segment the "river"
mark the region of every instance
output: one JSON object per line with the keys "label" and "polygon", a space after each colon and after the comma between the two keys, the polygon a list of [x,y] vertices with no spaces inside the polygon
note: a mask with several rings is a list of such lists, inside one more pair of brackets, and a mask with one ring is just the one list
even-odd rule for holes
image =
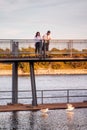
{"label": "river", "polygon": [[[87,89],[87,75],[39,75],[35,77],[36,85],[36,89],[39,90],[50,90],[65,89]],[[24,90],[28,92],[24,93],[26,92],[19,92],[19,97],[23,97],[26,96],[24,97],[32,96],[30,95],[32,94],[27,91],[31,91],[31,83],[30,76],[19,76],[18,79],[18,90],[20,91],[24,91]],[[0,76],[0,91],[7,91],[12,91],[12,77],[10,76]],[[4,97],[11,98],[12,95],[11,92],[7,93],[8,92],[2,92],[4,93],[1,92],[0,95],[1,95],[0,98],[6,98]],[[31,99],[32,100],[31,98],[29,102],[29,99],[19,99],[19,103],[31,103]],[[11,103],[11,100],[0,100],[0,104],[4,104]],[[60,95],[56,92],[53,94],[58,95]]]}
{"label": "river", "polygon": [[[36,76],[36,87],[38,90],[55,89],[77,89],[75,88],[80,89],[87,89],[87,75],[38,75],[40,76]],[[18,86],[19,90],[24,90],[24,89],[28,90],[27,89],[31,90],[31,85],[30,76],[19,76],[18,79]],[[10,76],[0,76],[0,90],[11,90],[12,88],[12,77]]]}
{"label": "river", "polygon": [[[0,113],[0,129],[3,130],[87,130],[87,108],[82,108],[84,109],[75,109],[72,111],[68,112],[64,109],[56,110],[49,110],[48,113],[47,113],[43,115],[41,112],[42,111],[33,112],[27,111],[21,112],[4,112]],[[36,76],[36,87],[38,90],[59,89],[87,89],[87,75],[43,75],[38,75],[40,76]],[[8,90],[10,91],[12,90],[11,85],[12,87],[12,80],[11,76],[0,76],[0,91],[4,91]],[[30,77],[26,76],[19,76],[18,80],[18,84],[19,90],[31,90],[31,86]]]}

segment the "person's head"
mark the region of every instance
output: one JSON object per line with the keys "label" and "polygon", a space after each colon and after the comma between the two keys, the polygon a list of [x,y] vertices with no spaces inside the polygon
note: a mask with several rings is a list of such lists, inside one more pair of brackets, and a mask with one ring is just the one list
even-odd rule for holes
{"label": "person's head", "polygon": [[40,36],[40,32],[36,32],[36,33],[35,37]]}
{"label": "person's head", "polygon": [[50,35],[51,31],[49,31],[51,30],[47,31],[47,35]]}

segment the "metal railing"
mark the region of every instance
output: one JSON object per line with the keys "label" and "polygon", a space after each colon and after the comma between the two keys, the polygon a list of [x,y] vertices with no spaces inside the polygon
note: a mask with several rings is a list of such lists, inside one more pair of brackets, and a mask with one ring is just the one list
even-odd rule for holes
{"label": "metal railing", "polygon": [[61,102],[65,103],[76,102],[80,102],[87,101],[87,89],[60,89],[56,90],[41,90],[41,97],[37,97],[40,98],[41,98],[41,104],[48,103],[53,103],[51,102],[56,103],[63,103]]}
{"label": "metal railing", "polygon": [[[48,54],[50,56],[54,56],[55,58],[56,54],[58,56],[67,56],[74,57],[72,56],[76,57],[84,55],[84,57],[87,57],[87,39],[79,39],[81,40],[77,39],[79,40],[71,39],[65,40],[61,40],[53,39],[55,40],[51,40],[49,46],[49,51],[44,54]],[[7,57],[5,56],[12,57],[25,57],[32,56],[30,57],[34,56],[32,57],[36,56],[35,51],[35,43],[34,39],[0,39],[0,57]]]}
{"label": "metal railing", "polygon": [[[78,102],[82,102],[87,101],[87,89],[58,89],[54,90],[37,90],[37,98],[38,104],[51,103],[65,103]],[[31,90],[19,90],[18,93],[18,103],[23,103],[32,104],[32,94]],[[0,91],[0,104],[7,103],[11,103],[12,99],[12,91]]]}

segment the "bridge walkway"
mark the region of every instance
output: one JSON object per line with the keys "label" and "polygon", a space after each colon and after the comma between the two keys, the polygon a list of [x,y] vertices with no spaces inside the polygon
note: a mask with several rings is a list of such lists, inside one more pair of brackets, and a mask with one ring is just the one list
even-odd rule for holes
{"label": "bridge walkway", "polygon": [[[48,108],[49,110],[62,109],[67,109],[67,103],[55,103],[51,104],[40,104],[36,106],[34,106],[27,104],[15,104],[1,105],[0,108],[0,112],[5,112],[20,111],[39,111],[39,110]],[[71,103],[75,109],[78,108],[87,108],[87,102],[79,102],[75,103]]]}

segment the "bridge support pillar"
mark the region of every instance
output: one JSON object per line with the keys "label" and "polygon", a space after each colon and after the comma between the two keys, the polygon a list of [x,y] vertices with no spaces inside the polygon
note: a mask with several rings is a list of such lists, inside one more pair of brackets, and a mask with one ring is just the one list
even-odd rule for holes
{"label": "bridge support pillar", "polygon": [[18,102],[18,63],[16,62],[15,61],[12,65],[12,104],[17,104]]}
{"label": "bridge support pillar", "polygon": [[32,95],[32,106],[37,106],[37,101],[36,88],[35,80],[34,67],[34,63],[32,62],[30,62],[30,71],[31,83]]}

